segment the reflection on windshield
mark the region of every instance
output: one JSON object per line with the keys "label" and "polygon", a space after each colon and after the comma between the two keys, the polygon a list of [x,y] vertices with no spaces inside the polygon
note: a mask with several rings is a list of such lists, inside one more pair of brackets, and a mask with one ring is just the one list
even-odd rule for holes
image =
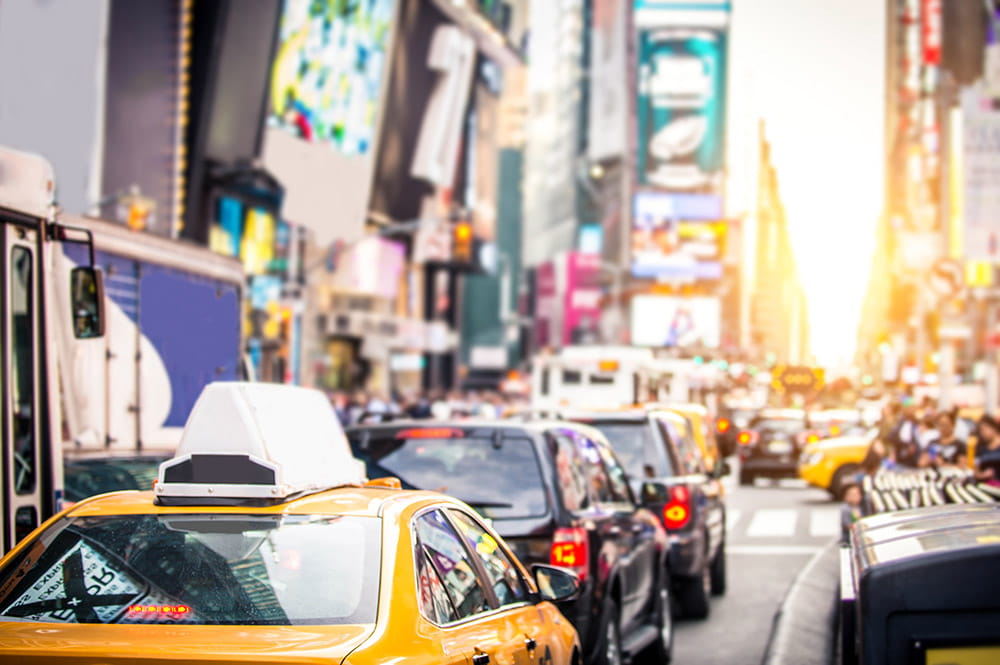
{"label": "reflection on windshield", "polygon": [[205,515],[184,514],[74,518],[54,526],[46,548],[34,548],[7,567],[0,590],[0,616],[44,622],[101,623],[274,624],[372,623],[377,595],[379,549],[378,522],[375,518],[341,517]]}

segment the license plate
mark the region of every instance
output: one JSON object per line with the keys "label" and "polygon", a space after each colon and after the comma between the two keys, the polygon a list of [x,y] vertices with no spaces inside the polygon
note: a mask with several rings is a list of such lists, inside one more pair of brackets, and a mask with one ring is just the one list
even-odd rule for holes
{"label": "license plate", "polygon": [[792,443],[785,441],[772,441],[768,443],[767,450],[772,453],[783,455],[790,453],[792,449]]}

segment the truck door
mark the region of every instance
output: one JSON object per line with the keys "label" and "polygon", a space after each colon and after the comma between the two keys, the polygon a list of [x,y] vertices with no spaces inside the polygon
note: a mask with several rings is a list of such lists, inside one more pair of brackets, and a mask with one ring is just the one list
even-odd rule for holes
{"label": "truck door", "polygon": [[49,457],[42,445],[40,389],[42,364],[40,319],[41,313],[38,250],[38,230],[0,217],[3,254],[0,263],[3,272],[2,317],[2,363],[3,385],[2,408],[2,476],[3,524],[0,536],[0,550],[7,551],[39,524],[40,517],[46,513],[43,504],[48,476],[41,471]]}

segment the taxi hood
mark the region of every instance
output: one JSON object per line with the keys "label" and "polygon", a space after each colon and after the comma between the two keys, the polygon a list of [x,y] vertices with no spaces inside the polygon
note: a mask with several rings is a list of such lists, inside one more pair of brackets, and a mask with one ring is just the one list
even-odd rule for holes
{"label": "taxi hood", "polygon": [[94,662],[110,665],[162,665],[169,663],[204,665],[219,663],[286,663],[328,665],[341,662],[373,633],[375,625],[261,626],[98,624],[64,624],[0,621],[0,663],[71,665]]}

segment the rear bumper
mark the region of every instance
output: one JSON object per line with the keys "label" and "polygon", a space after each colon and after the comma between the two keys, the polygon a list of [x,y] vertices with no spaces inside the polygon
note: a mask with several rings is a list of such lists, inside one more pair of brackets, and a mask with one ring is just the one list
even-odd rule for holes
{"label": "rear bumper", "polygon": [[687,578],[698,577],[701,573],[706,548],[703,537],[698,537],[696,532],[688,533],[673,533],[669,534],[670,542],[670,548],[668,556],[668,561],[670,572],[673,577]]}
{"label": "rear bumper", "polygon": [[798,477],[798,452],[794,451],[786,456],[774,456],[760,455],[741,459],[741,470],[753,473],[757,475],[765,475],[779,477]]}

